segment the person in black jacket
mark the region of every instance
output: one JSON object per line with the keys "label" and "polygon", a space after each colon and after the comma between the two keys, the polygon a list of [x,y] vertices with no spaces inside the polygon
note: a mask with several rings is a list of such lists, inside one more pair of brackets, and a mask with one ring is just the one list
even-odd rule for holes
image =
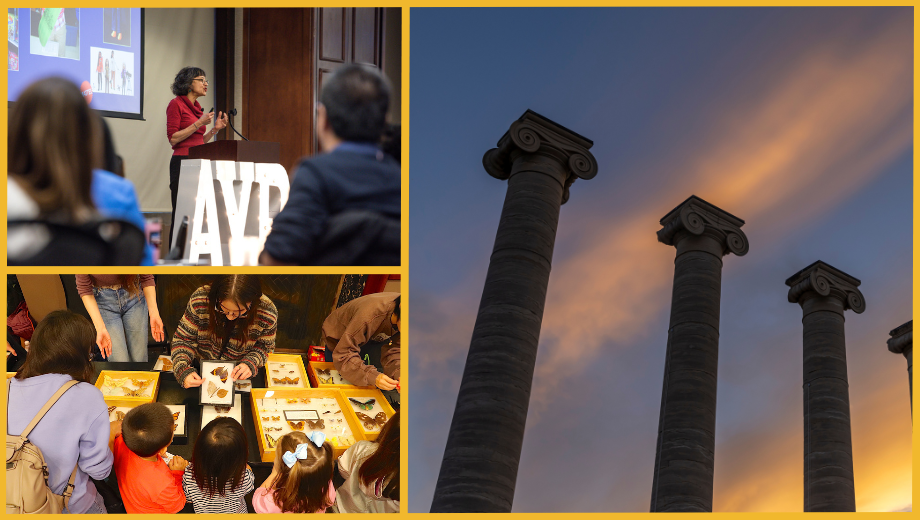
{"label": "person in black jacket", "polygon": [[310,265],[325,261],[329,265],[395,265],[399,263],[399,221],[401,213],[401,177],[399,164],[378,147],[386,126],[386,114],[389,106],[390,88],[387,81],[376,68],[351,64],[339,68],[324,84],[316,114],[316,135],[324,154],[301,160],[295,172],[288,201],[275,218],[260,258],[262,265]]}

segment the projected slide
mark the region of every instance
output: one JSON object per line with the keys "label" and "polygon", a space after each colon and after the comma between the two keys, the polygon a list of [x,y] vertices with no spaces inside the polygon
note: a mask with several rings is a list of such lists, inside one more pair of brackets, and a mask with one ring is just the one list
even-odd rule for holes
{"label": "projected slide", "polygon": [[54,75],[70,79],[80,88],[91,107],[111,117],[142,118],[143,34],[142,8],[8,8],[8,101],[15,101],[21,92],[35,80]]}

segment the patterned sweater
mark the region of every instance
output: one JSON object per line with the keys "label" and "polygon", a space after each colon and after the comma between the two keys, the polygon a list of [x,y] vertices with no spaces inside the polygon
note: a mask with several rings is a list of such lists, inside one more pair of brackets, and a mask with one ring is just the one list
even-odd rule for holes
{"label": "patterned sweater", "polygon": [[209,319],[208,312],[208,292],[211,286],[202,286],[192,294],[185,312],[172,339],[172,352],[173,370],[178,382],[182,384],[187,376],[195,371],[191,364],[195,358],[206,360],[224,360],[245,363],[254,375],[258,372],[258,368],[264,366],[267,356],[274,351],[277,326],[277,308],[267,296],[262,295],[258,311],[243,343],[236,339],[231,340],[222,355],[220,341],[211,333],[207,331]]}

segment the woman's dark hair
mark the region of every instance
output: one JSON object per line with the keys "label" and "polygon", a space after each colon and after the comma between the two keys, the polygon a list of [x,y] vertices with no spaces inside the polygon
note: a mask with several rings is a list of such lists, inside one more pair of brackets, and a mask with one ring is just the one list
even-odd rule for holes
{"label": "woman's dark hair", "polygon": [[[239,274],[235,275],[226,275],[217,277],[211,285],[208,294],[208,329],[217,339],[219,343],[228,336],[243,343],[248,339],[248,331],[252,325],[260,308],[260,300],[262,295],[261,284],[258,276]],[[223,300],[229,300],[241,307],[249,309],[245,317],[240,317],[232,321],[216,311]]]}
{"label": "woman's dark hair", "polygon": [[294,452],[299,444],[308,444],[309,457],[305,459],[300,459],[290,468],[281,461],[279,474],[273,485],[272,499],[284,513],[312,513],[332,505],[326,502],[334,469],[333,447],[327,441],[319,448],[314,445],[303,432],[294,431],[280,438],[276,446],[276,457],[281,458],[287,451]]}
{"label": "woman's dark hair", "polygon": [[8,172],[38,205],[42,216],[63,214],[71,223],[88,219],[93,213],[94,206],[91,195],[92,169],[102,164],[102,141],[99,118],[89,107],[78,87],[70,81],[59,77],[52,77],[35,82],[24,91],[13,106],[8,119]]}
{"label": "woman's dark hair", "polygon": [[175,421],[171,411],[163,403],[153,402],[140,405],[130,410],[126,415],[121,425],[123,441],[130,450],[141,457],[150,457],[169,445],[172,441]]}
{"label": "woman's dark hair", "polygon": [[227,490],[239,488],[245,473],[248,450],[247,437],[241,424],[231,417],[220,417],[208,423],[201,431],[196,440],[192,456],[192,472],[196,483],[204,495],[209,498],[216,495],[225,496]]}
{"label": "woman's dark hair", "polygon": [[117,174],[119,169],[116,150],[115,149],[114,142],[108,125],[104,118],[100,117],[100,123],[103,133],[103,169],[109,172]]}
{"label": "woman's dark hair", "polygon": [[75,380],[92,384],[95,375],[90,355],[97,336],[91,324],[85,317],[66,310],[59,310],[49,313],[36,327],[31,338],[31,346],[24,364],[14,376],[19,380],[41,375],[53,373],[69,375]]}
{"label": "woman's dark hair", "polygon": [[387,80],[376,68],[354,64],[350,64],[339,68],[324,83],[320,97],[320,101],[326,110],[327,117],[333,131],[338,138],[347,141],[378,143],[381,139],[386,126],[386,114],[389,106],[390,88]]}
{"label": "woman's dark hair", "polygon": [[196,67],[185,67],[177,73],[171,87],[172,93],[177,96],[187,95],[191,88],[191,84],[193,79],[199,76],[207,76],[203,69]]}
{"label": "woman's dark hair", "polygon": [[362,483],[369,485],[379,479],[383,479],[387,483],[381,494],[386,498],[399,501],[399,464],[400,460],[399,451],[399,411],[397,411],[382,428],[376,440],[378,446],[374,453],[364,461],[358,471],[358,475]]}

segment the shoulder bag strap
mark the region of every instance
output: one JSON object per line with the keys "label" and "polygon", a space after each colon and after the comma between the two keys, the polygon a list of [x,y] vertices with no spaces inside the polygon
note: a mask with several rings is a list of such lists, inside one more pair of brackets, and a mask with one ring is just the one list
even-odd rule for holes
{"label": "shoulder bag strap", "polygon": [[76,380],[71,380],[64,384],[45,404],[20,435],[22,437],[27,437],[28,435],[34,428],[47,412],[65,392],[78,383]]}

